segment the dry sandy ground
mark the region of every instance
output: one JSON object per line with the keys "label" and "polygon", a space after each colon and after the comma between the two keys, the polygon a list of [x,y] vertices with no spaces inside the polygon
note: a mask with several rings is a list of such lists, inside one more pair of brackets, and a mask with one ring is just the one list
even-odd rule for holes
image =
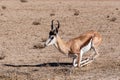
{"label": "dry sandy ground", "polygon": [[[103,0],[92,0],[94,1],[88,0],[34,0],[0,0],[0,80],[120,80],[120,1],[116,0],[105,1]],[[60,29],[59,34],[64,40],[68,40],[71,38],[79,36],[82,33],[88,30],[95,30],[102,34],[103,40],[101,46],[98,48],[100,56],[96,58],[94,62],[88,65],[81,68],[73,68],[71,63],[72,59],[71,59],[66,56],[62,54],[52,46],[43,49],[39,49],[40,45],[44,43],[45,39],[48,37],[48,33],[50,29],[50,23],[52,19],[56,19],[60,21],[61,25]]]}

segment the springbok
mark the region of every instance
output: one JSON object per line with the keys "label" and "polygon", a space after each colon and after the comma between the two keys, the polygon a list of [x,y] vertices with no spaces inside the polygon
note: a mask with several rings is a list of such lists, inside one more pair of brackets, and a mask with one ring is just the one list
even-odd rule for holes
{"label": "springbok", "polygon": [[[60,27],[60,24],[58,20],[57,21],[58,25],[56,28],[53,23],[54,21],[53,19],[51,22],[51,29],[49,33],[49,36],[48,40],[46,40],[45,46],[48,46],[53,45],[61,52],[68,55],[69,56],[73,58],[73,65],[74,67],[78,67],[83,66],[93,61],[96,56],[98,56],[98,53],[96,49],[100,44],[102,40],[102,39],[101,35],[97,32],[92,30],[86,32],[82,34],[78,37],[71,39],[70,40],[66,42],[61,39],[58,34],[58,31]],[[93,49],[95,53],[90,57],[84,60],[82,60],[83,54],[89,51],[89,50]]]}

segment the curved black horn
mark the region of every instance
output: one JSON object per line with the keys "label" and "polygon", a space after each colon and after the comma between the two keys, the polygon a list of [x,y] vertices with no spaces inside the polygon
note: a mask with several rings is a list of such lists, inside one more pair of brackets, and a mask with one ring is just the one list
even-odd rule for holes
{"label": "curved black horn", "polygon": [[53,24],[54,20],[52,20],[51,23],[51,30],[53,30]]}
{"label": "curved black horn", "polygon": [[58,20],[57,19],[58,27],[57,28],[61,27],[60,26],[60,24]]}

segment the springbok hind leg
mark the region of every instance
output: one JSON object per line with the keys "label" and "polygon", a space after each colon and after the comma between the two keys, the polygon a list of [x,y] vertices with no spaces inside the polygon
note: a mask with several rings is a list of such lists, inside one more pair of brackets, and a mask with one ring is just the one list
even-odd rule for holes
{"label": "springbok hind leg", "polygon": [[99,55],[95,47],[93,45],[92,49],[93,49],[95,53],[92,55],[91,59],[97,58]]}
{"label": "springbok hind leg", "polygon": [[86,58],[88,59],[82,61],[83,51],[81,51],[81,55],[80,58],[81,58],[80,62],[81,60],[80,65],[81,67],[90,63],[94,60],[90,58]]}
{"label": "springbok hind leg", "polygon": [[94,58],[98,57],[99,55],[95,47],[92,47],[92,49],[93,49],[95,53],[89,58],[88,58],[85,60],[81,62],[81,67],[86,65],[92,62],[93,62]]}
{"label": "springbok hind leg", "polygon": [[81,64],[81,68],[82,67],[92,62],[94,60],[88,59],[84,61],[85,62]]}

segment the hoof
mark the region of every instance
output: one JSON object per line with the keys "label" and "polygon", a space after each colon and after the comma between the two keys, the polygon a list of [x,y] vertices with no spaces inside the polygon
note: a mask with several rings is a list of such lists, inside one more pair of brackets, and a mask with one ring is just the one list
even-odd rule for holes
{"label": "hoof", "polygon": [[72,66],[76,67],[79,65],[75,64]]}

